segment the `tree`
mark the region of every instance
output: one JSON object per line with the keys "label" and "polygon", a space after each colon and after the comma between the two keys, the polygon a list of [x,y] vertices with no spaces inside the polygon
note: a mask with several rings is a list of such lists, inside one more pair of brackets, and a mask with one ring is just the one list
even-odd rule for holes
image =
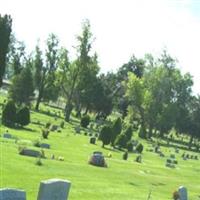
{"label": "tree", "polygon": [[[82,101],[84,98],[84,104],[87,100],[86,101],[86,96],[89,91],[86,85],[90,86],[90,82],[88,78],[87,79],[88,72],[90,76],[90,74],[97,67],[95,57],[91,57],[89,54],[91,49],[92,39],[92,34],[90,30],[90,24],[88,20],[84,21],[83,23],[81,36],[80,34],[77,38],[78,42],[78,46],[76,48],[78,56],[78,57],[75,61],[70,64],[68,58],[67,53],[68,53],[66,49],[61,50],[59,61],[60,69],[59,78],[62,90],[67,99],[66,105],[65,108],[65,120],[69,122],[70,118],[71,112],[74,106],[73,102],[78,102],[78,104],[80,103],[80,99],[76,99],[81,97],[82,95]],[[79,105],[76,106],[79,107]]]}
{"label": "tree", "polygon": [[33,81],[31,70],[29,66],[26,66],[21,72],[21,73],[13,77],[12,82],[12,84],[9,90],[9,95],[12,100],[19,105],[20,105],[23,103],[27,105],[29,105],[32,97],[33,97],[34,92]]}
{"label": "tree", "polygon": [[29,124],[30,122],[30,112],[28,107],[24,107],[20,109],[16,114],[16,123],[20,124],[21,126],[25,126]]}
{"label": "tree", "polygon": [[[150,96],[148,91],[145,87],[144,84],[144,80],[143,78],[141,79],[137,77],[136,76],[135,74],[131,73],[129,73],[128,76],[128,81],[126,86],[126,95],[130,103],[129,110],[129,113],[136,113],[140,116],[141,128],[142,129],[144,133],[143,137],[146,137],[146,122],[145,115],[146,107],[146,103],[145,103],[149,97]],[[130,112],[130,109],[131,110],[133,111]]]}
{"label": "tree", "polygon": [[47,40],[46,46],[47,44],[46,55],[46,63],[44,66],[42,59],[42,53],[38,46],[36,47],[35,60],[34,68],[35,66],[35,75],[34,73],[35,80],[37,80],[39,81],[37,85],[38,93],[37,99],[36,101],[35,110],[39,110],[39,106],[44,96],[45,92],[45,90],[49,90],[52,89],[52,85],[56,79],[55,74],[56,68],[57,70],[58,52],[58,46],[59,42],[57,37],[53,34],[50,34]]}
{"label": "tree", "polygon": [[128,125],[124,131],[124,134],[126,137],[127,142],[131,140],[133,133],[133,129],[132,125]]}
{"label": "tree", "polygon": [[114,146],[114,142],[115,142],[117,136],[121,133],[122,127],[122,122],[120,117],[118,117],[114,122],[112,128],[111,143],[112,146]]}
{"label": "tree", "polygon": [[123,80],[127,80],[128,76],[128,73],[131,72],[135,74],[137,76],[135,77],[141,78],[143,75],[143,73],[145,65],[145,61],[142,59],[138,59],[133,55],[128,62],[128,63],[123,64],[122,67],[120,67],[117,73],[117,75],[118,79],[122,81]]}
{"label": "tree", "polygon": [[109,144],[111,140],[112,128],[110,126],[106,125],[104,126],[103,126],[100,132],[99,139],[100,140],[102,141],[102,147],[104,147],[104,146]]}
{"label": "tree", "polygon": [[3,107],[2,116],[2,124],[4,124],[6,126],[13,126],[16,120],[16,107],[13,101],[8,101],[4,108]]}
{"label": "tree", "polygon": [[10,15],[6,15],[2,16],[0,15],[0,47],[0,88],[2,85],[2,80],[5,72],[6,62],[6,54],[8,53],[8,49],[10,40],[10,36],[12,28],[12,20]]}
{"label": "tree", "polygon": [[122,133],[122,134],[117,135],[115,142],[115,145],[119,146],[119,148],[126,148],[127,142],[127,140],[126,135]]}

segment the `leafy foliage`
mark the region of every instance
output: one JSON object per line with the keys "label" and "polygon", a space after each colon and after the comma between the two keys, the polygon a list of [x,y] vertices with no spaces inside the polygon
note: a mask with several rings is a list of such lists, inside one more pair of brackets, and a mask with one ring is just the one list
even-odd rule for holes
{"label": "leafy foliage", "polygon": [[9,48],[10,36],[12,28],[12,20],[10,15],[6,15],[2,16],[0,14],[0,34],[1,38],[0,47],[0,88],[2,85],[2,79],[4,75],[5,71],[6,61],[6,55],[8,52]]}
{"label": "leafy foliage", "polygon": [[104,145],[108,145],[111,141],[112,128],[110,126],[106,125],[104,126],[103,126],[100,132],[99,139],[100,140],[102,141],[102,147],[104,147]]}
{"label": "leafy foliage", "polygon": [[2,124],[4,124],[6,126],[13,126],[15,124],[16,118],[16,107],[13,101],[8,101],[4,108],[3,107],[2,116]]}
{"label": "leafy foliage", "polygon": [[87,128],[88,124],[89,126],[90,120],[90,116],[88,115],[84,115],[81,119],[81,126],[85,128]]}
{"label": "leafy foliage", "polygon": [[21,126],[25,126],[29,124],[30,122],[30,111],[28,107],[24,107],[20,109],[16,114],[16,123],[20,124]]}

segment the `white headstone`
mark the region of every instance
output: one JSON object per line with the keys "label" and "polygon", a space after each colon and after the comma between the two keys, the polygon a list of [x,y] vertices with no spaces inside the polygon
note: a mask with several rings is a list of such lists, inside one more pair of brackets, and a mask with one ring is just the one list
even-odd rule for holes
{"label": "white headstone", "polygon": [[180,200],[188,200],[187,193],[187,188],[183,186],[181,186],[180,185],[179,189],[178,193],[179,191]]}
{"label": "white headstone", "polygon": [[55,179],[49,179],[51,180],[41,181],[38,195],[37,200],[67,200],[70,188],[71,183],[67,180]]}
{"label": "white headstone", "polygon": [[26,200],[26,195],[25,191],[16,189],[8,188],[4,188],[0,189],[0,200]]}

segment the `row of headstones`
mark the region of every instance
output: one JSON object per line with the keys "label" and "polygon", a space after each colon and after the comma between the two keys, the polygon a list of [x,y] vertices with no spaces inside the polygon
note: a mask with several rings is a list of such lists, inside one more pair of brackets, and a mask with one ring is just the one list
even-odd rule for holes
{"label": "row of headstones", "polygon": [[184,159],[182,160],[195,159],[193,160],[198,160],[198,156],[196,155],[191,155],[184,153],[183,153],[181,157]]}
{"label": "row of headstones", "polygon": [[[4,133],[2,136],[3,138],[10,139],[15,139],[16,143],[20,141],[17,137],[12,135],[13,134],[8,133]],[[39,147],[43,148],[50,149],[50,145],[46,143],[41,143],[40,142]]]}
{"label": "row of headstones", "polygon": [[[66,180],[56,179],[48,179],[50,180],[42,181],[41,181],[37,198],[37,200],[67,200],[71,184],[70,181]],[[0,200],[26,200],[26,192],[23,190],[14,189],[8,188],[2,188],[4,189],[0,189]]]}

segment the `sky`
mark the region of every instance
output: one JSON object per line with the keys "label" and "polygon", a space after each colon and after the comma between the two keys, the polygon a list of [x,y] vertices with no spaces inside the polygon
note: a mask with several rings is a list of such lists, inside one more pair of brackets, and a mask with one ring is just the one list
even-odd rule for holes
{"label": "sky", "polygon": [[102,72],[115,71],[123,64],[127,62],[133,54],[137,57],[142,57],[147,53],[151,53],[157,57],[165,47],[171,55],[179,61],[178,65],[183,73],[189,72],[193,76],[194,84],[193,90],[195,94],[200,94],[200,4],[200,0],[5,0],[0,0],[0,14],[11,14],[13,21],[13,30],[17,38],[24,41],[29,51],[33,50],[38,40],[43,44],[50,33],[55,33],[60,40],[61,45],[66,47],[69,50],[71,59],[75,54],[76,37],[81,31],[81,24],[84,19],[89,19],[91,26],[91,30],[95,39],[93,43],[93,48],[97,53],[99,58],[99,62]]}

